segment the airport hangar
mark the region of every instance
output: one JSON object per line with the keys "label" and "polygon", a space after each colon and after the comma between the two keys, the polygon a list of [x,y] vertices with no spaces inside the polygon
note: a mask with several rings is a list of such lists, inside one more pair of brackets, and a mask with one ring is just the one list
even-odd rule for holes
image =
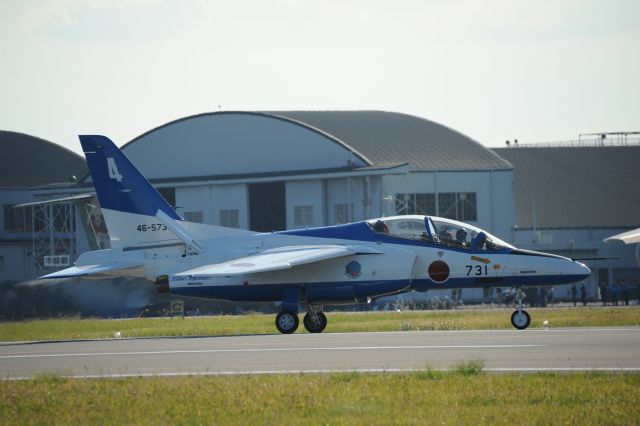
{"label": "airport hangar", "polygon": [[[75,153],[48,141],[20,133],[0,130],[0,284],[9,281],[20,282],[32,279],[40,275],[43,271],[56,269],[43,269],[44,256],[56,253],[76,254],[74,249],[77,236],[71,232],[71,211],[76,206],[65,202],[42,205],[40,201],[55,198],[61,193],[65,196],[80,191],[76,184],[78,178],[86,175],[88,171],[84,158]],[[28,202],[28,207],[12,208]],[[52,226],[48,226],[52,217]]]}
{"label": "airport hangar", "polygon": [[[640,297],[640,244],[625,245],[621,242],[603,242],[609,237],[640,227],[640,138],[629,138],[638,132],[618,132],[613,134],[599,134],[594,138],[546,145],[540,144],[493,149],[496,153],[510,162],[514,167],[514,179],[516,215],[512,230],[512,243],[518,247],[554,253],[572,258],[592,258],[597,260],[583,261],[592,269],[592,276],[585,282],[588,298],[600,298],[598,283],[607,285],[624,280],[632,285],[632,299]],[[559,297],[569,297],[569,286],[563,286],[554,293]]]}
{"label": "airport hangar", "polygon": [[[187,220],[262,231],[323,226],[392,214],[432,214],[465,221],[489,230],[501,238],[517,243],[520,234],[527,247],[566,251],[564,233],[554,246],[538,247],[537,243],[529,243],[514,199],[514,166],[497,151],[491,150],[455,130],[425,119],[398,113],[375,111],[291,111],[287,112],[215,112],[183,118],[151,130],[123,146],[123,151]],[[33,250],[24,250],[33,257],[34,268],[25,275],[31,278],[62,267],[86,250],[106,247],[107,241],[96,220],[95,201],[88,193],[91,189],[90,178],[86,177],[76,184],[32,188],[28,191],[36,202],[16,210],[26,217],[28,211],[54,215],[58,205],[71,205],[68,213],[74,220],[58,220],[64,229],[56,229],[56,221],[50,219],[50,228],[33,231]],[[589,230],[590,242],[583,248],[581,236],[573,238],[573,247],[590,253],[599,250]],[[465,290],[464,298],[479,299],[484,296],[480,290]],[[548,235],[554,231],[540,224],[531,230],[538,235]],[[569,227],[569,234],[580,234],[579,230]],[[591,282],[589,292],[594,294],[595,282]]]}

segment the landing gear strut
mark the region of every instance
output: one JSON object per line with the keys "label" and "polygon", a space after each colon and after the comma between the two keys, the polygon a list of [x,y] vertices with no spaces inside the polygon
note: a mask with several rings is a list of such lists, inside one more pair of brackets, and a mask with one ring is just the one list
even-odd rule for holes
{"label": "landing gear strut", "polygon": [[325,328],[327,324],[327,319],[325,315],[322,311],[322,306],[313,306],[307,305],[307,313],[304,317],[303,322],[306,329],[311,333],[321,333]]}
{"label": "landing gear strut", "polygon": [[291,334],[295,332],[299,325],[298,310],[300,294],[300,287],[294,286],[288,286],[283,290],[282,299],[281,312],[276,316],[275,325],[280,332],[284,334]]}
{"label": "landing gear strut", "polygon": [[526,296],[524,292],[521,288],[514,288],[515,296],[514,300],[517,305],[517,310],[513,312],[511,318],[511,322],[513,326],[517,329],[522,330],[526,329],[530,324],[531,320],[530,316],[523,308],[523,301]]}

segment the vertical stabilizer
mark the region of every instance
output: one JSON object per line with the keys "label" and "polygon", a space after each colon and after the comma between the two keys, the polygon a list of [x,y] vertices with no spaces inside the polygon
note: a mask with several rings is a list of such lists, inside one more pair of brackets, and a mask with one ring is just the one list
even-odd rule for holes
{"label": "vertical stabilizer", "polygon": [[106,137],[97,135],[80,135],[80,140],[90,171],[110,237],[112,247],[124,247],[176,241],[176,237],[167,226],[155,217],[159,210],[172,220],[183,220],[175,211],[124,155],[112,141]]}

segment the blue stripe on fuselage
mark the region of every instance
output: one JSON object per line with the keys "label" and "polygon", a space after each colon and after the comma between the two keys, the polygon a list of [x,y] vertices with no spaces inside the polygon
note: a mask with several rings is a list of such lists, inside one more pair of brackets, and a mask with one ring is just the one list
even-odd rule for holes
{"label": "blue stripe on fuselage", "polygon": [[536,276],[516,276],[494,277],[470,278],[451,278],[442,283],[436,283],[427,278],[419,279],[414,279],[411,286],[413,290],[422,291],[443,289],[466,288],[516,287],[525,286],[535,287],[536,286],[550,286],[568,284],[580,281],[588,277],[581,275],[540,275]]}
{"label": "blue stripe on fuselage", "polygon": [[[368,224],[364,221],[349,224],[298,230],[276,232],[277,234],[321,238],[337,239],[385,243],[389,244],[404,245],[435,248],[465,253],[471,253],[471,249],[444,244],[437,244],[431,241],[420,239],[405,238],[391,234],[383,234],[372,231]],[[489,250],[488,252],[494,254],[503,254],[510,253],[512,249]]]}

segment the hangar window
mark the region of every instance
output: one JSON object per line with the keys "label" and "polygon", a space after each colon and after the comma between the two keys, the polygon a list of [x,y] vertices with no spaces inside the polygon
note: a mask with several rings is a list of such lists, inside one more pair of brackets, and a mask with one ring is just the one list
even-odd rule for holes
{"label": "hangar window", "polygon": [[299,227],[304,227],[313,226],[314,222],[313,217],[313,206],[307,205],[303,206],[294,206],[294,226]]}
{"label": "hangar window", "polygon": [[441,193],[437,194],[437,206],[436,203],[436,194],[430,193],[412,193],[408,194],[396,194],[396,214],[401,215],[417,215],[438,216],[456,220],[467,221],[477,221],[477,208],[476,193]]}
{"label": "hangar window", "polygon": [[49,210],[49,214],[53,215],[53,226],[55,231],[62,232],[67,232],[75,227],[74,219],[75,217],[73,213],[72,205],[68,203],[61,203],[59,204],[53,204]]}
{"label": "hangar window", "polygon": [[7,231],[21,232],[32,231],[32,207],[15,208],[11,205],[6,204],[3,206],[4,220],[3,229]]}
{"label": "hangar window", "polygon": [[396,213],[400,215],[436,215],[435,200],[435,195],[431,193],[414,193],[410,194],[396,194]]}
{"label": "hangar window", "polygon": [[354,217],[353,213],[354,207],[353,203],[342,203],[338,204],[335,204],[334,208],[335,218],[335,224],[341,224],[350,223],[354,221]]}
{"label": "hangar window", "polygon": [[219,212],[219,225],[224,227],[233,228],[239,228],[239,209],[221,209]]}
{"label": "hangar window", "polygon": [[199,223],[203,223],[203,212],[201,211],[196,211],[194,212],[184,212],[183,216],[186,221],[190,222]]}
{"label": "hangar window", "polygon": [[438,216],[451,219],[465,221],[477,221],[477,210],[476,193],[438,193]]}

